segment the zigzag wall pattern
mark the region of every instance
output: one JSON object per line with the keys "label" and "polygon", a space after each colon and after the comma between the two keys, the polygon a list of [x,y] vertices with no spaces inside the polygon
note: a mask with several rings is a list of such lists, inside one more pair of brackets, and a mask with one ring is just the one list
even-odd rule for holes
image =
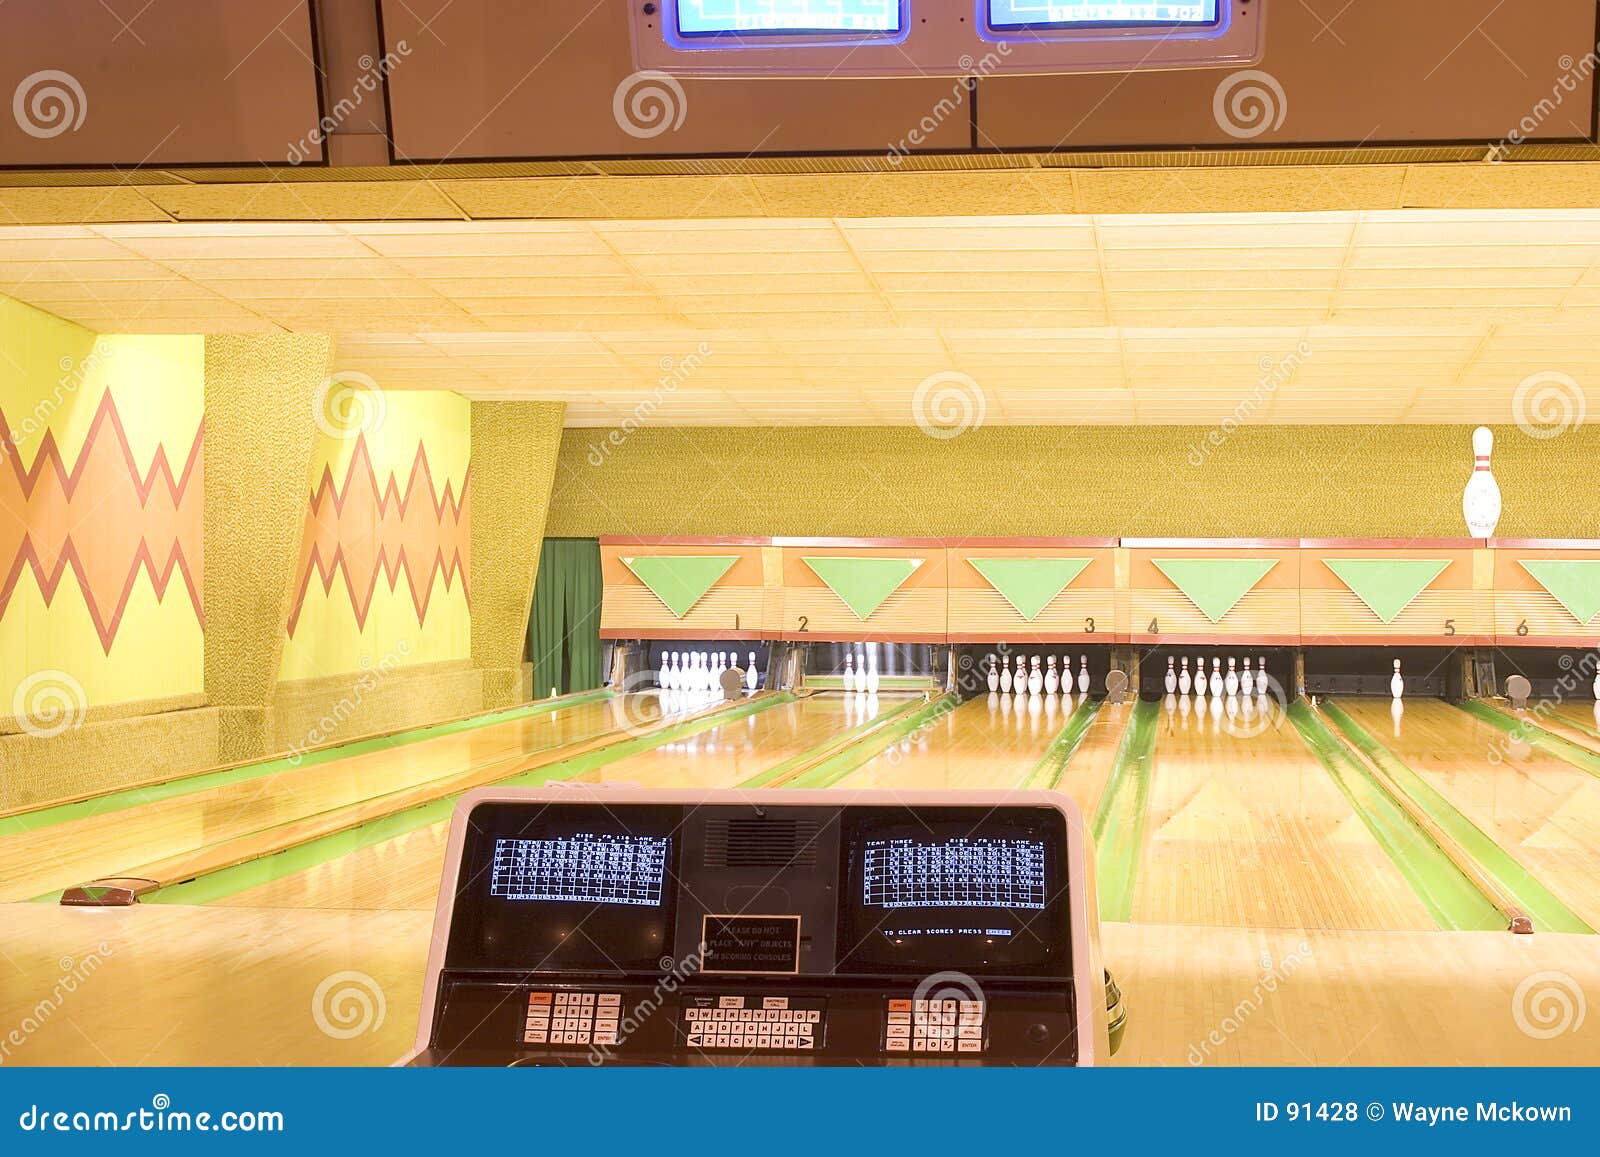
{"label": "zigzag wall pattern", "polygon": [[420,441],[403,490],[394,472],[380,485],[364,435],[358,435],[342,486],[336,486],[331,465],[326,467],[310,498],[306,530],[303,538],[296,596],[288,624],[288,634],[293,637],[314,577],[326,594],[341,577],[360,630],[364,626],[380,576],[393,592],[403,572],[420,625],[425,623],[435,577],[442,575],[446,589],[459,580],[466,595],[470,532],[469,512],[470,468],[464,477],[459,500],[447,479],[442,492],[436,490],[425,446]]}
{"label": "zigzag wall pattern", "polygon": [[[47,606],[52,604],[69,572],[87,606],[104,651],[109,655],[140,573],[148,575],[158,599],[164,601],[174,576],[179,577],[198,621],[203,625],[203,422],[198,428],[176,476],[164,444],[158,447],[147,472],[141,475],[114,399],[108,390],[102,397],[75,462],[67,466],[52,429],[44,431],[33,465],[26,470],[8,438],[0,444],[0,618],[4,616],[24,571],[32,571]],[[12,429],[0,408],[0,432]]]}

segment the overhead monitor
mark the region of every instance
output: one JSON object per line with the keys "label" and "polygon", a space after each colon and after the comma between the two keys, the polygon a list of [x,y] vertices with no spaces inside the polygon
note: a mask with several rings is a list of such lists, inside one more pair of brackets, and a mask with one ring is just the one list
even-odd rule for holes
{"label": "overhead monitor", "polygon": [[640,69],[694,77],[968,76],[1133,71],[1245,66],[1260,60],[1266,0],[619,0],[629,5],[635,61]]}

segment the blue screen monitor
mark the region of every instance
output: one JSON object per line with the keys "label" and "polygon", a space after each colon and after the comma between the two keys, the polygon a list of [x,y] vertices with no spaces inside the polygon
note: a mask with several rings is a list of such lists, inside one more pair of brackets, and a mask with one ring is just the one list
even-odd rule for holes
{"label": "blue screen monitor", "polygon": [[1116,27],[1158,25],[1185,28],[1211,27],[1219,24],[1221,0],[988,0],[989,27],[998,30]]}
{"label": "blue screen monitor", "polygon": [[902,0],[676,0],[677,32],[682,37],[773,35],[822,32],[839,33],[893,34],[902,31]]}

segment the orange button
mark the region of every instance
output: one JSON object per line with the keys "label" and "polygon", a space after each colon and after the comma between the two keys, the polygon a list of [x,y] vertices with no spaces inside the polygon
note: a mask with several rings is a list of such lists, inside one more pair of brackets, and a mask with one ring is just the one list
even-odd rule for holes
{"label": "orange button", "polygon": [[912,1010],[912,1004],[911,1000],[890,999],[888,1002],[888,1010],[899,1012],[903,1011],[908,1012]]}
{"label": "orange button", "polygon": [[552,1003],[552,993],[548,992],[536,992],[529,995],[529,1001],[530,1005],[548,1005]]}

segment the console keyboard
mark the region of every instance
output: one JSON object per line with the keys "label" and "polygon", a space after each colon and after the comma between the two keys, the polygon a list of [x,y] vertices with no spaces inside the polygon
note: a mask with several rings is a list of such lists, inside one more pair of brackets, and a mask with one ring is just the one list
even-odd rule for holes
{"label": "console keyboard", "polygon": [[985,1002],[980,1000],[930,1000],[885,998],[883,1051],[895,1054],[982,1054],[986,1043]]}
{"label": "console keyboard", "polygon": [[621,993],[557,991],[534,991],[529,994],[524,1024],[523,1043],[543,1045],[614,1045],[618,1043],[618,1022],[621,1016]]}
{"label": "console keyboard", "polygon": [[823,1037],[825,1002],[822,998],[794,998],[783,996],[718,995],[685,997],[682,1007],[682,1026],[688,1046],[704,1049],[777,1052],[808,1052],[820,1048]]}

